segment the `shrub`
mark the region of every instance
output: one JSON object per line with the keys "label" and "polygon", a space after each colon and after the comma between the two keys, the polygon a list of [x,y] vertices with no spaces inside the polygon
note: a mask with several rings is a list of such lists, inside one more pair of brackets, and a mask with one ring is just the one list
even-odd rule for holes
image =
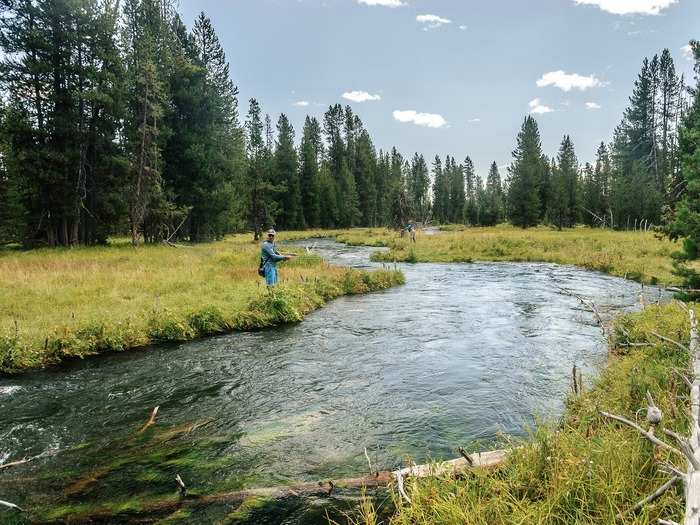
{"label": "shrub", "polygon": [[218,308],[214,306],[209,306],[193,313],[189,316],[188,323],[197,335],[204,335],[220,333],[230,328],[224,317],[223,312]]}
{"label": "shrub", "polygon": [[148,322],[148,335],[153,341],[160,342],[169,342],[190,340],[196,335],[195,332],[185,319],[179,319],[170,311],[165,309],[158,311],[154,310],[151,315]]}

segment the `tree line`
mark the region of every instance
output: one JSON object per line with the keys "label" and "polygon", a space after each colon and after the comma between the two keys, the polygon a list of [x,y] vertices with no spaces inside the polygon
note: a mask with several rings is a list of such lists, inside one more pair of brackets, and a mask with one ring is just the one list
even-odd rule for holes
{"label": "tree line", "polygon": [[549,158],[543,154],[537,122],[530,116],[526,118],[519,133],[507,181],[507,214],[512,223],[524,227],[547,223],[563,228],[582,223],[592,226],[604,226],[622,229],[646,229],[667,223],[684,191],[679,140],[679,130],[688,112],[688,92],[683,77],[677,75],[671,53],[666,49],[659,55],[644,59],[627,108],[610,144],[600,143],[593,163],[579,164],[571,137],[564,135],[557,156]]}
{"label": "tree line", "polygon": [[579,164],[570,136],[564,136],[558,154],[550,158],[543,153],[537,123],[530,115],[524,119],[504,181],[495,161],[482,179],[468,155],[459,164],[455,156],[435,157],[430,166],[419,152],[405,158],[396,148],[378,151],[362,121],[350,106],[331,105],[321,117],[307,116],[299,136],[285,113],[273,120],[253,98],[244,116],[239,115],[238,90],[232,80],[229,62],[210,20],[202,13],[188,30],[178,15],[173,0],[0,0],[0,73],[0,243],[14,242],[29,246],[64,246],[104,244],[111,235],[129,234],[133,242],[208,241],[235,231],[253,230],[256,240],[263,229],[272,226],[286,229],[382,226],[403,227],[408,221],[492,225],[508,220],[522,228],[544,223],[562,228],[581,223],[619,228],[643,228],[667,222],[685,193],[680,130],[689,113],[689,93],[667,50],[644,61],[627,108],[610,144],[600,143],[594,164]]}

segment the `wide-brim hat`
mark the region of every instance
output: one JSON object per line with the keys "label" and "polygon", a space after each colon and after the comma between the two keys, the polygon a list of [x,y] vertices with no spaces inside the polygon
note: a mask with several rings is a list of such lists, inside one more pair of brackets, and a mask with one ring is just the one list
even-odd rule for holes
{"label": "wide-brim hat", "polygon": [[276,231],[274,229],[270,229],[267,231],[267,235],[274,235],[272,236],[276,235]]}

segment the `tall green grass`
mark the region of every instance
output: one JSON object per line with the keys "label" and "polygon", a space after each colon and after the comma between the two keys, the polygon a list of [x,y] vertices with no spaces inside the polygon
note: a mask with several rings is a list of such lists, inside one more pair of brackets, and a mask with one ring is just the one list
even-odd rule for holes
{"label": "tall green grass", "polygon": [[[305,254],[279,266],[282,284],[270,292],[258,275],[259,245],[246,236],[233,236],[221,242],[187,247],[145,246],[134,248],[122,241],[105,247],[29,251],[0,250],[0,373],[11,373],[56,363],[65,359],[146,346],[154,343],[183,341],[232,330],[256,329],[301,320],[308,312],[341,295],[376,291],[404,282],[400,272],[384,270],[365,272],[330,266],[317,256]],[[322,233],[318,232],[301,232],[287,235],[288,240]]]}

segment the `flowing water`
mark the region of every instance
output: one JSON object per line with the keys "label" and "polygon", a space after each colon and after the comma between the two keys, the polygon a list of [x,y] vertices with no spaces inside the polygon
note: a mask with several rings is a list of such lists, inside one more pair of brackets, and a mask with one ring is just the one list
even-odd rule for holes
{"label": "flowing water", "polygon": [[[639,284],[571,267],[546,264],[477,263],[400,265],[408,284],[381,293],[338,299],[295,325],[252,333],[238,333],[187,343],[105,356],[0,381],[0,463],[42,454],[29,465],[0,470],[0,499],[31,506],[64,504],[109,499],[117,490],[136,498],[149,487],[171,482],[177,472],[194,488],[266,486],[362,475],[367,472],[366,448],[375,467],[389,469],[414,461],[454,457],[456,448],[489,449],[501,434],[522,435],[538,418],[551,420],[561,414],[574,363],[590,378],[607,357],[603,334],[594,317],[566,288],[593,302],[607,317],[639,305]],[[308,523],[322,520],[327,508],[345,507],[332,499],[325,502],[289,501],[248,513],[248,523]],[[126,444],[144,445],[136,430],[145,423],[153,406],[160,406],[157,423],[149,432],[173,432],[173,442],[159,438],[169,452],[136,461],[126,460],[124,454],[135,454]],[[331,262],[366,268],[372,249],[345,246],[329,241],[307,242]],[[222,506],[194,512],[185,522],[210,523],[233,510]],[[69,485],[79,470],[91,472],[85,485]],[[244,516],[230,514],[229,522],[245,521]],[[659,291],[647,287],[646,293],[658,299]]]}

